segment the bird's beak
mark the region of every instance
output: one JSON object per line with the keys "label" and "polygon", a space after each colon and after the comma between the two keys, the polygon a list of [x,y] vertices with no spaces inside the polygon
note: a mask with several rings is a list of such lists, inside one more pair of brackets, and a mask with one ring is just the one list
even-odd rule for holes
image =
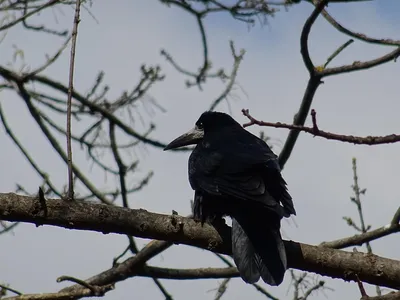
{"label": "bird's beak", "polygon": [[192,129],[186,133],[180,136],[168,144],[164,149],[164,151],[181,147],[189,145],[196,144],[204,137],[204,131],[196,126]]}

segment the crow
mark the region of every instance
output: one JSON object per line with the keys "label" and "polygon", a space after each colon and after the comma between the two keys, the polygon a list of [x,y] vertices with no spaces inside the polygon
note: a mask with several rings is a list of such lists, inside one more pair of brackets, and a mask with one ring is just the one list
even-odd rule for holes
{"label": "crow", "polygon": [[177,138],[167,145],[164,150],[172,149],[194,144],[197,144],[190,156],[188,165],[189,181],[191,186],[195,192],[193,210],[194,219],[203,222],[210,221],[226,216],[230,216],[232,220],[232,248],[233,258],[242,279],[247,283],[255,283],[261,278],[270,285],[279,285],[283,280],[287,265],[287,261],[285,249],[280,232],[281,218],[296,214],[292,200],[286,188],[286,183],[282,177],[277,157],[264,141],[246,130],[230,116],[224,113],[207,111],[200,116],[193,129]]}

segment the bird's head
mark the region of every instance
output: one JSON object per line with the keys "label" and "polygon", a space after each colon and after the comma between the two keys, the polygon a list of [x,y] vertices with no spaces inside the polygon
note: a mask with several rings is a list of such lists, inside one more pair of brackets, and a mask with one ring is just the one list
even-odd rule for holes
{"label": "bird's head", "polygon": [[235,121],[232,117],[227,114],[219,112],[205,111],[200,117],[195,124],[195,127],[189,131],[175,139],[164,148],[164,151],[181,147],[189,145],[197,144],[203,139],[205,135],[219,130],[225,127],[233,127],[237,126],[241,127],[241,125]]}

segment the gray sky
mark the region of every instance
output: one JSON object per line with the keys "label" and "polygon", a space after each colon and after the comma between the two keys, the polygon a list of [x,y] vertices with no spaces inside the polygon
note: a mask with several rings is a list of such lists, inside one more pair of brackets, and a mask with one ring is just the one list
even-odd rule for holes
{"label": "gray sky", "polygon": [[[163,47],[183,66],[195,70],[202,64],[202,49],[195,19],[176,8],[169,8],[156,1],[119,1],[117,6],[109,1],[97,0],[91,9],[96,20],[83,10],[78,36],[75,87],[83,93],[89,90],[98,71],[105,70],[105,81],[111,88],[109,98],[120,96],[121,92],[134,86],[139,77],[139,68],[142,63],[161,65],[167,78],[152,89],[150,94],[166,109],[167,113],[156,112],[151,120],[159,126],[152,137],[167,142],[193,126],[198,117],[225,88],[218,82],[209,82],[201,93],[197,88],[185,89],[185,78],[172,69],[159,54]],[[357,157],[361,188],[367,188],[367,194],[363,197],[366,220],[373,228],[388,224],[399,204],[397,186],[400,174],[398,170],[399,144],[369,147],[340,143],[302,134],[283,173],[295,202],[298,216],[292,221],[283,221],[284,238],[314,244],[354,234],[341,218],[345,215],[357,220],[357,212],[350,200],[352,179],[351,158]],[[206,20],[212,66],[231,68],[232,62],[228,40],[234,39],[237,49],[245,48],[247,52],[239,70],[238,81],[232,96],[228,99],[232,115],[240,122],[246,121],[239,110],[247,107],[255,117],[270,121],[291,122],[300,102],[309,76],[300,57],[299,38],[304,21],[312,11],[312,5],[302,4],[278,13],[264,25],[258,23],[252,28],[233,20],[227,15],[214,15]],[[69,275],[84,279],[109,268],[113,258],[126,247],[126,237],[118,235],[71,231],[53,227],[36,228],[32,225],[20,225],[10,234],[1,236],[2,247],[0,281],[26,293],[57,291],[68,284],[59,284],[54,280],[61,275]],[[383,135],[393,133],[400,125],[398,114],[400,108],[398,79],[400,74],[398,64],[390,63],[372,70],[326,78],[317,92],[312,107],[317,110],[319,129],[345,134],[362,135]],[[133,154],[140,159],[140,176],[151,170],[156,172],[148,187],[129,198],[131,207],[169,214],[174,209],[184,216],[190,212],[189,202],[193,193],[187,180],[187,154],[165,153],[150,146],[145,146]],[[32,155],[60,187],[66,182],[66,169],[31,120],[22,101],[11,92],[2,92],[0,98],[9,122]],[[400,2],[392,0],[358,4],[330,5],[329,10],[347,27],[377,37],[400,38],[398,29],[400,22],[393,12],[400,10]],[[3,154],[0,158],[0,191],[5,192],[13,191],[18,182],[34,193],[41,182],[1,128],[0,139]],[[45,53],[53,54],[62,41],[42,34],[32,33],[28,35],[19,28],[12,28],[0,46],[2,65],[12,60],[13,44],[25,51],[25,62],[33,68],[43,63]],[[151,264],[177,268],[224,266],[212,253],[181,245],[172,247],[161,255],[151,260]],[[318,20],[310,36],[311,56],[316,65],[324,63],[327,57],[348,38],[338,33],[323,20]],[[175,299],[213,299],[220,280],[187,281],[164,281],[165,286]],[[116,290],[106,294],[105,299],[162,299],[162,295],[150,279],[133,278],[117,284]],[[334,65],[373,58],[392,49],[355,42],[335,60]],[[336,292],[327,292],[327,298],[354,299],[360,298],[357,284],[323,278]],[[230,284],[225,299],[265,299],[252,287],[235,278]],[[400,260],[399,235],[385,238],[372,244],[375,254]],[[45,12],[36,20],[71,28],[73,8]],[[44,73],[60,81],[68,83],[68,49],[62,58]],[[279,152],[288,130],[265,128],[266,133],[275,140],[274,151]],[[115,185],[114,179],[106,178],[101,171],[95,169],[89,174],[99,188]],[[274,295],[284,298],[292,298],[288,286],[291,278],[288,272],[281,287],[268,288]],[[73,159],[87,171],[86,156],[76,146]],[[224,101],[217,110],[230,111]],[[250,131],[258,133],[261,129],[253,126]],[[325,299],[321,293],[313,299]],[[21,61],[17,61],[15,68],[21,67]]]}

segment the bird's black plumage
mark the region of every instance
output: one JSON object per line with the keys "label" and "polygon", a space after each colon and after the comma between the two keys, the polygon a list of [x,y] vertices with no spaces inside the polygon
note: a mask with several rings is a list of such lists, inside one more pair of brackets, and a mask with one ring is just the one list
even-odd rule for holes
{"label": "bird's black plumage", "polygon": [[[189,179],[191,186],[195,191],[194,206],[194,218],[202,221],[209,220],[226,215],[232,217],[232,244],[233,258],[244,281],[251,283],[258,281],[261,276],[264,281],[272,285],[278,285],[282,282],[287,265],[285,249],[280,234],[280,223],[281,219],[295,213],[292,199],[287,191],[285,182],[281,175],[277,157],[263,140],[248,132],[243,127],[227,114],[216,112],[204,112],[196,123],[195,130],[174,140],[167,148],[174,148],[192,143],[198,144],[189,157]],[[190,136],[196,136],[191,141]]]}

